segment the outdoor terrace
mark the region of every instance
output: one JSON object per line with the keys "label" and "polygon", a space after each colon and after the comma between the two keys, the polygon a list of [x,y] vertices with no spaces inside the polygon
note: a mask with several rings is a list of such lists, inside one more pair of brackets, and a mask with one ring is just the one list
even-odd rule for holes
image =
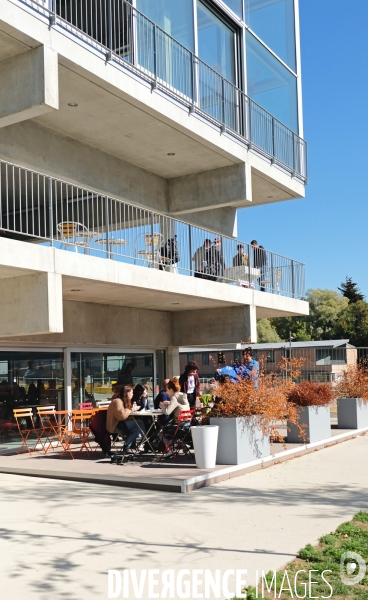
{"label": "outdoor terrace", "polygon": [[[197,250],[204,248],[205,240],[211,240],[211,249],[213,252],[215,239],[219,240],[216,250],[218,258],[217,271],[212,280],[297,299],[301,299],[305,296],[304,267],[301,263],[266,250],[261,252],[247,243],[167,216],[102,194],[4,161],[0,161],[0,223],[1,235],[17,240],[49,246],[78,254],[82,254],[188,276],[202,275],[208,268],[208,257],[204,249],[200,267],[193,259]],[[239,245],[243,246],[244,256],[241,266],[234,266],[234,259],[237,255]]]}

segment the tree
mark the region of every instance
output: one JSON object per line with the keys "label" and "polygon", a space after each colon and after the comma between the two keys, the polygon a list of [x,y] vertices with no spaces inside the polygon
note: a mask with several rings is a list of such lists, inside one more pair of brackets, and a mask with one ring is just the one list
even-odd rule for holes
{"label": "tree", "polygon": [[335,332],[337,337],[348,339],[350,343],[356,346],[363,346],[368,347],[368,303],[362,300],[357,300],[359,301],[349,303],[346,309],[340,314],[335,327]]}
{"label": "tree", "polygon": [[277,332],[275,328],[271,323],[269,319],[264,318],[257,321],[257,335],[258,343],[271,343],[278,342],[282,341]]}
{"label": "tree", "polygon": [[334,290],[310,289],[307,293],[306,298],[310,306],[310,315],[302,317],[275,318],[270,321],[283,341],[289,340],[289,333],[290,331],[294,341],[325,340],[335,338],[336,334],[335,328],[341,314],[348,306],[349,300]]}
{"label": "tree", "polygon": [[351,277],[346,277],[346,281],[341,283],[341,287],[338,289],[344,297],[348,299],[349,303],[355,303],[359,301],[364,301],[364,295],[360,291],[356,283],[353,282]]}

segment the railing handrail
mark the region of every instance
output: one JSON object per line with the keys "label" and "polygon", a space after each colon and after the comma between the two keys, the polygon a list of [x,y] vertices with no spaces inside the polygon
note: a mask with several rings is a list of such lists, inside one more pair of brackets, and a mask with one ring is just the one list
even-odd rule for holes
{"label": "railing handrail", "polygon": [[[48,180],[63,184],[84,192],[88,194],[92,194],[103,197],[134,209],[138,208],[144,210],[149,214],[154,216],[161,217],[186,225],[189,227],[194,227],[198,230],[205,232],[211,233],[216,236],[246,246],[251,247],[251,243],[243,241],[236,237],[232,237],[210,228],[205,228],[178,218],[166,213],[157,211],[143,205],[135,204],[115,197],[104,192],[94,190],[81,184],[77,184],[72,182],[43,172],[38,170],[28,168],[6,160],[0,159],[0,164],[6,165],[44,178]],[[274,252],[263,247],[263,250],[271,255],[290,261],[299,266],[305,267],[305,263],[300,262],[283,255]],[[19,214],[23,210],[18,210],[8,214]],[[75,200],[76,202],[84,200],[83,197]],[[28,211],[33,209],[29,206]],[[0,208],[1,206],[1,197],[0,199]]]}
{"label": "railing handrail", "polygon": [[[308,179],[307,168],[307,142],[288,126],[283,123],[250,97],[242,90],[206,63],[190,50],[169,34],[126,0],[119,0],[123,5],[127,6],[131,10],[133,15],[137,14],[141,18],[174,43],[191,57],[192,69],[193,63],[202,64],[225,85],[230,86],[234,90],[234,94],[239,94],[247,103],[256,107],[266,118],[279,125],[287,135],[291,136],[292,140],[292,145],[293,165],[287,164],[266,149],[261,147],[257,142],[251,139],[252,135],[247,135],[234,129],[223,121],[207,112],[200,107],[196,105],[196,101],[193,95],[193,106],[202,113],[208,116],[211,120],[221,124],[229,133],[234,133],[237,139],[239,137],[245,140],[250,146],[250,148],[258,148],[262,154],[272,157],[273,161],[290,171],[293,176],[298,175],[306,184]],[[51,10],[41,5],[35,0],[20,0],[26,4],[41,7],[43,15],[46,11],[53,19],[52,25],[56,25],[56,15],[60,22],[64,22],[69,25],[68,29],[72,28],[81,32],[86,37],[98,44],[119,58],[119,54],[81,29],[76,25],[56,13],[56,6],[53,2],[54,9]],[[295,142],[304,149],[298,170],[295,169],[295,150],[294,146]],[[129,66],[136,71],[137,66],[123,59],[125,66]],[[176,96],[183,101],[183,95],[177,90]],[[176,86],[168,86],[170,89],[170,93],[174,93],[172,88]],[[247,116],[242,114],[245,123]],[[165,87],[165,83],[160,83],[161,86]],[[157,82],[157,73],[155,78]],[[141,72],[139,68],[137,72]]]}

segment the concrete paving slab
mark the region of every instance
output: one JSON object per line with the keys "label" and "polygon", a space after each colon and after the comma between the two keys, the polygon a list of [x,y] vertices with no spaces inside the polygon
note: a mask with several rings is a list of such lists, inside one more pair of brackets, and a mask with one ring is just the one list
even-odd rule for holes
{"label": "concrete paving slab", "polygon": [[356,439],[276,465],[271,469],[264,469],[185,495],[105,486],[75,482],[39,479],[0,474],[1,522],[0,548],[2,579],[2,597],[8,600],[65,600],[98,600],[107,598],[107,569],[144,569],[212,569],[248,569],[248,583],[255,583],[255,571],[280,568],[295,556],[299,549],[307,543],[315,544],[321,535],[328,533],[360,510],[368,510],[368,436],[361,436]]}

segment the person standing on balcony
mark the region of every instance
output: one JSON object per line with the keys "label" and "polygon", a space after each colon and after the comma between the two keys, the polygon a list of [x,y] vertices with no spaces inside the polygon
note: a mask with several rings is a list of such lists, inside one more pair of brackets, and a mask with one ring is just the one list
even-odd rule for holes
{"label": "person standing on balcony", "polygon": [[260,246],[256,240],[252,240],[251,245],[253,248],[253,267],[260,269],[260,273],[261,275],[259,279],[260,291],[265,291],[265,287],[263,284],[264,275],[266,270],[267,264],[267,254],[263,246]]}
{"label": "person standing on balcony", "polygon": [[194,262],[194,276],[198,278],[207,279],[214,279],[208,275],[209,271],[209,261],[210,257],[209,254],[211,250],[211,239],[205,239],[204,244],[197,249],[192,258],[192,262]]}
{"label": "person standing on balcony", "polygon": [[189,404],[191,408],[195,406],[197,400],[200,396],[200,383],[198,373],[198,365],[194,362],[189,362],[186,366],[183,374],[179,377],[180,391],[186,394]]}

